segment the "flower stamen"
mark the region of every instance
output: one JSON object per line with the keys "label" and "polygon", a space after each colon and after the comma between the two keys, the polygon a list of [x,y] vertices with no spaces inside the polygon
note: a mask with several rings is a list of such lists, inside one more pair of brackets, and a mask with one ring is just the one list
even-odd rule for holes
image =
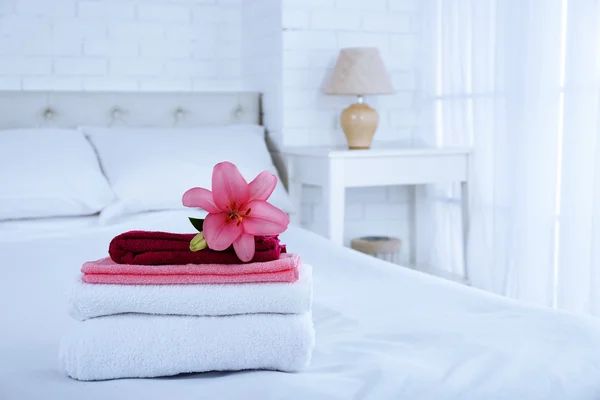
{"label": "flower stamen", "polygon": [[237,221],[236,226],[240,226],[243,220],[243,218],[247,217],[250,213],[251,209],[246,210],[243,214],[238,210],[233,209],[228,212],[228,216],[230,221]]}

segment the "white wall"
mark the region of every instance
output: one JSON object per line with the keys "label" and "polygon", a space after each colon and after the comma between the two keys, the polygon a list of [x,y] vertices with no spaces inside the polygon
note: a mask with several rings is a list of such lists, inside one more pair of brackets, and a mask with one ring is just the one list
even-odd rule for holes
{"label": "white wall", "polygon": [[376,107],[380,115],[380,123],[376,140],[395,140],[411,137],[416,126],[416,120],[412,105],[416,84],[416,73],[415,69],[417,37],[415,27],[417,0],[283,0],[283,5],[284,123],[285,135],[284,146],[331,144],[344,144],[345,139],[338,123],[339,112],[355,99],[351,97],[326,96],[323,92],[323,86],[335,63],[339,49],[345,47],[368,46],[378,47],[391,74],[397,93],[391,96],[380,96],[367,99],[368,103]]}
{"label": "white wall", "polygon": [[23,90],[118,90],[167,91],[238,90],[242,88],[241,65],[241,0],[11,0],[0,0],[0,89]]}
{"label": "white wall", "polygon": [[[417,51],[417,32],[416,27],[418,0],[283,0],[283,6],[283,142],[284,146],[343,144],[345,139],[338,122],[339,112],[355,100],[350,97],[327,96],[323,94],[323,86],[335,63],[339,49],[344,47],[365,46],[378,47],[391,74],[397,93],[391,96],[382,96],[367,98],[367,102],[377,109],[380,115],[380,124],[375,140],[411,140],[415,134],[417,123],[417,111],[414,106],[414,101],[418,76],[416,69]],[[403,239],[402,259],[406,259],[409,246],[408,227],[411,216],[408,206],[409,194],[406,188],[395,187],[391,188],[353,189],[347,192],[346,241],[354,237],[368,235],[392,235]],[[308,188],[302,206],[302,225],[312,229],[318,229],[321,197],[319,188]]]}
{"label": "white wall", "polygon": [[[379,111],[381,120],[376,140],[398,140],[412,138],[416,124],[416,112],[413,99],[418,76],[415,71],[417,34],[415,27],[417,0],[0,0],[0,90],[88,90],[157,91],[256,90],[263,93],[264,121],[275,145],[282,146],[344,143],[345,139],[337,121],[340,112],[353,98],[325,96],[321,88],[335,61],[340,47],[362,46],[378,46],[393,78],[398,94],[366,99]],[[400,188],[351,189],[348,194],[346,238],[369,234],[388,234],[403,238],[408,249],[408,192]],[[320,190],[309,187],[302,205],[302,225],[312,229],[318,229]]]}
{"label": "white wall", "polygon": [[242,65],[244,85],[245,89],[262,93],[263,121],[269,132],[269,137],[276,144],[282,144],[283,106],[282,102],[283,72],[282,21],[282,7],[281,0],[242,0]]}

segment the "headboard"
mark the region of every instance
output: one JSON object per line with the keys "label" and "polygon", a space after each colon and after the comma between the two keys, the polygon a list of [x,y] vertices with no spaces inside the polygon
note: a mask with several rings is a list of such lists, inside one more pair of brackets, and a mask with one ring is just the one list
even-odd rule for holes
{"label": "headboard", "polygon": [[0,129],[39,127],[50,127],[71,128],[81,125],[111,126],[115,124],[136,127],[189,127],[211,125],[242,124],[261,124],[260,94],[252,92],[181,92],[177,93],[163,92],[34,92],[1,91],[0,96]]}
{"label": "headboard", "polygon": [[[72,128],[82,125],[107,126],[154,127],[171,127],[190,128],[199,126],[237,124],[262,124],[261,94],[256,92],[76,92],[0,91],[0,129],[47,127]],[[272,152],[273,160],[285,184],[287,175],[284,166],[277,153]]]}

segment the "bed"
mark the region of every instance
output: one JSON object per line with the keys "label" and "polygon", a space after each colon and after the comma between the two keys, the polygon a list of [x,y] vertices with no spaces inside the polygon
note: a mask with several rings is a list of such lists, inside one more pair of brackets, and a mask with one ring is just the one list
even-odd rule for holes
{"label": "bed", "polygon": [[[514,399],[600,399],[600,323],[595,319],[530,306],[455,283],[396,266],[337,245],[294,225],[281,236],[290,249],[300,254],[314,269],[314,294],[313,315],[317,338],[311,365],[306,371],[294,374],[268,371],[216,372],[150,379],[127,379],[80,383],[65,376],[57,368],[57,350],[61,335],[74,323],[67,314],[68,289],[84,261],[104,256],[110,239],[124,230],[139,229],[189,232],[188,211],[174,209],[139,212],[114,220],[96,215],[22,219],[0,222],[0,251],[2,255],[0,353],[0,399],[199,399]],[[232,94],[219,107],[239,114],[239,95]],[[43,101],[35,105],[24,100],[20,104],[27,109],[42,111],[48,106]],[[12,127],[21,126],[25,113],[11,121]],[[137,100],[153,103],[152,96]],[[75,102],[68,106],[77,109],[82,103]],[[47,99],[49,94],[35,94]]]}

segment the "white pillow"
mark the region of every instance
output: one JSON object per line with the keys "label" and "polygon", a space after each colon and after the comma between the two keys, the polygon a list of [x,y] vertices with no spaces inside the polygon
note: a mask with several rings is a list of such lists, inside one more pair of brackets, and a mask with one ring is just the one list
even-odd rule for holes
{"label": "white pillow", "polygon": [[103,175],[93,148],[81,132],[74,130],[52,129],[16,129],[0,131],[0,220],[65,216],[77,216],[94,214],[113,201],[114,196],[106,179]]}
{"label": "white pillow", "polygon": [[[100,217],[101,222],[106,223],[128,214],[158,210],[179,209],[184,208],[181,202],[185,191],[193,187],[211,188],[212,172],[214,165],[222,161],[229,161],[235,164],[248,182],[265,169],[277,175],[264,139],[264,128],[256,125],[235,125],[231,126],[202,127],[194,129],[160,129],[150,128],[142,129],[81,127],[97,149],[101,164],[118,199],[102,211]],[[293,212],[293,207],[280,181],[269,201],[286,212]]]}

